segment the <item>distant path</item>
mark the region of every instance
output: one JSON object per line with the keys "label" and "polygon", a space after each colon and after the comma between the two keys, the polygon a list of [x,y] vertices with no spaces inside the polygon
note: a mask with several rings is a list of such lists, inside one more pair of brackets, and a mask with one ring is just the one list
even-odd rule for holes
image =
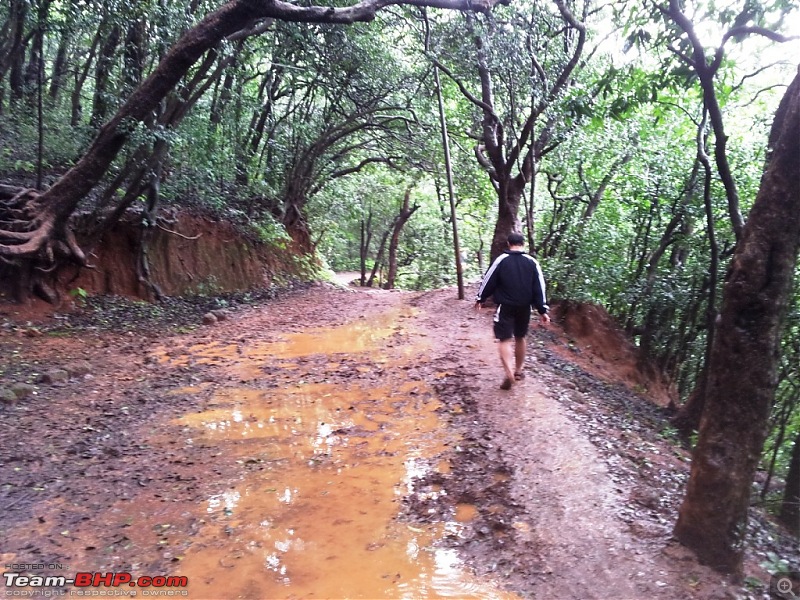
{"label": "distant path", "polygon": [[348,285],[355,280],[358,280],[360,277],[360,272],[350,271],[344,272],[336,272],[334,279],[337,283],[344,285]]}

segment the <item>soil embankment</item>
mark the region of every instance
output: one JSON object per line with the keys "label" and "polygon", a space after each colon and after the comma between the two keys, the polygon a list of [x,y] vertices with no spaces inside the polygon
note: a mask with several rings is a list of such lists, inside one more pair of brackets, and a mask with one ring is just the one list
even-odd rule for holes
{"label": "soil embankment", "polygon": [[[307,279],[309,275],[303,269],[302,251],[288,238],[273,244],[263,242],[251,231],[208,214],[164,209],[152,223],[143,225],[141,212],[129,211],[96,242],[88,233],[97,224],[87,215],[77,217],[74,225],[76,233],[88,255],[88,266],[63,265],[49,275],[51,287],[60,294],[61,308],[77,297],[88,295],[115,295],[152,301],[160,294],[167,297],[194,295],[210,295],[261,289],[274,284]],[[16,292],[12,281],[0,281],[0,301]]]}

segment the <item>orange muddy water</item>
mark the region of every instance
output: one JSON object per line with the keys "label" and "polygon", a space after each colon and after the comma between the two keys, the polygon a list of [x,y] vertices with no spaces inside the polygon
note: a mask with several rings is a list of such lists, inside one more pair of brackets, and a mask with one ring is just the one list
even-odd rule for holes
{"label": "orange muddy water", "polygon": [[[414,482],[432,468],[447,473],[449,462],[436,458],[458,440],[450,438],[436,411],[439,404],[423,380],[408,380],[402,366],[425,355],[424,336],[411,336],[411,344],[386,343],[392,334],[403,330],[408,315],[398,311],[374,323],[361,320],[338,327],[287,334],[276,341],[194,346],[179,356],[162,353],[161,360],[174,365],[213,364],[229,373],[232,381],[253,382],[271,373],[277,380],[291,382],[267,390],[241,384],[217,391],[205,411],[179,417],[184,444],[214,445],[224,456],[235,456],[244,474],[237,484],[209,496],[202,508],[201,527],[175,573],[188,576],[190,598],[512,598],[492,582],[470,577],[452,550],[436,546],[443,535],[458,535],[461,524],[475,517],[475,506],[459,504],[453,522],[425,525],[404,523],[400,518],[402,497],[414,491]],[[363,379],[349,384],[325,382],[325,375],[351,368],[349,358],[366,353],[381,372],[378,385],[365,387]],[[313,366],[303,364],[313,357]]]}

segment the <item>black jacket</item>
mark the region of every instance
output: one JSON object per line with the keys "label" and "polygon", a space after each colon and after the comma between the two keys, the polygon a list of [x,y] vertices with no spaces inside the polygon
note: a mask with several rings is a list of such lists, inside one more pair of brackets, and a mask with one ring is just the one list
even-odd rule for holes
{"label": "black jacket", "polygon": [[548,311],[544,278],[539,264],[532,256],[520,251],[508,251],[496,258],[484,276],[475,300],[482,302],[492,296],[495,303],[516,306],[533,305],[541,315]]}

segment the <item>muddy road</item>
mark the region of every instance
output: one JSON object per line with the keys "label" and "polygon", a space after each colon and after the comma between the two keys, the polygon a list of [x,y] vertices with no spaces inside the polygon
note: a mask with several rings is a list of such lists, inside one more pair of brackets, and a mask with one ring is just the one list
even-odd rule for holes
{"label": "muddy road", "polygon": [[[687,470],[687,454],[666,437],[663,410],[626,388],[624,359],[612,369],[556,326],[532,329],[526,380],[502,392],[488,309],[478,314],[451,289],[419,294],[318,285],[259,305],[227,311],[216,324],[159,331],[152,327],[119,332],[85,329],[74,335],[54,326],[7,319],[0,338],[6,383],[30,387],[0,412],[3,510],[0,537],[5,596],[80,595],[168,595],[195,598],[728,598],[742,592],[700,566],[670,540],[671,524]],[[103,573],[117,573],[116,587],[75,587],[55,579],[42,586],[34,577],[76,577],[83,583]]]}

